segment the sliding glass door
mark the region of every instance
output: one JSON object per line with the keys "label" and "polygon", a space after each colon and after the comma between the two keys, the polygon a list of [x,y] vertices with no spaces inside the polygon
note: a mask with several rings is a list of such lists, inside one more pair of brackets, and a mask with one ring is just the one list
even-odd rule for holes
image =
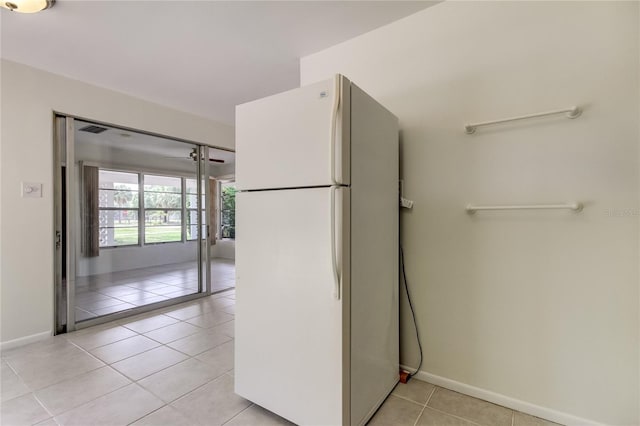
{"label": "sliding glass door", "polygon": [[55,273],[56,315],[56,332],[61,333],[210,294],[211,283],[209,223],[213,217],[210,197],[208,148],[201,145],[64,116],[55,116],[55,234],[56,266]]}

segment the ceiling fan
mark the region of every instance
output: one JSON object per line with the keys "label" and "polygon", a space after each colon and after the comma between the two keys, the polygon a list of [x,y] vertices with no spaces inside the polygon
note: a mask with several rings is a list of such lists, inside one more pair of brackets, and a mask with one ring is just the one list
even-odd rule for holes
{"label": "ceiling fan", "polygon": [[[193,148],[191,152],[189,153],[187,157],[166,157],[168,158],[189,159],[193,160],[194,161],[198,161],[198,156],[197,149]],[[225,160],[221,159],[213,158],[209,158],[210,163],[211,162],[223,164],[225,163]]]}
{"label": "ceiling fan", "polygon": [[[198,159],[197,149],[196,148],[192,148],[194,149],[190,152],[189,156],[193,161],[197,161]],[[210,163],[211,162],[220,163],[225,163],[225,161],[221,159],[211,158],[209,158]]]}

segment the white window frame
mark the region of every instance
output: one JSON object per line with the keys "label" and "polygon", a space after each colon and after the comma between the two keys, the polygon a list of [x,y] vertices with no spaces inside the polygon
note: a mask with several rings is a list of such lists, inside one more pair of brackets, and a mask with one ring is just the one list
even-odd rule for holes
{"label": "white window frame", "polygon": [[[141,211],[143,216],[142,223],[142,233],[139,237],[140,239],[141,236],[143,245],[147,246],[148,245],[169,244],[176,243],[185,243],[185,229],[186,223],[184,214],[185,202],[185,176],[171,175],[161,173],[149,172],[141,172],[142,180],[142,195],[144,198],[144,186],[145,176],[147,175],[172,178],[179,178],[181,187],[180,197],[181,203],[180,207],[176,208],[147,208],[144,203],[144,199],[142,200]],[[181,213],[180,228],[181,236],[180,240],[170,241],[146,242],[146,211],[177,211]],[[158,191],[149,191],[153,193]]]}
{"label": "white window frame", "polygon": [[[138,215],[138,239],[136,244],[123,244],[115,245],[99,246],[99,249],[107,249],[125,247],[134,247],[141,246],[140,229],[142,205],[141,197],[142,195],[142,189],[140,185],[140,173],[135,171],[117,169],[105,167],[98,167],[98,177],[101,171],[133,174],[138,176],[138,207],[98,207],[98,214],[103,211],[137,211]],[[98,178],[99,183],[98,186],[98,195],[101,190],[114,191],[116,190],[100,188],[100,178]],[[102,229],[107,227],[98,226],[98,233]],[[115,227],[113,227],[114,231]]]}
{"label": "white window frame", "polygon": [[[122,248],[141,247],[161,244],[192,243],[197,242],[197,238],[193,239],[187,239],[187,225],[186,216],[192,210],[198,210],[185,207],[187,194],[186,185],[186,179],[197,180],[195,177],[176,174],[167,174],[166,172],[150,170],[129,169],[97,165],[99,172],[103,171],[134,174],[138,176],[138,207],[99,207],[99,211],[138,211],[138,244],[132,244],[113,245],[105,246],[100,246],[100,249],[113,249]],[[181,181],[181,208],[145,208],[144,201],[144,175],[149,175],[173,178],[179,178]],[[181,211],[181,217],[180,225],[181,229],[181,239],[176,241],[156,242],[145,242],[146,220],[146,211]],[[203,207],[201,215],[206,211]]]}
{"label": "white window frame", "polygon": [[[186,200],[189,195],[195,195],[197,200],[197,178],[184,178],[183,181],[184,194],[183,201],[184,211],[185,217],[192,212],[197,212],[197,201],[195,208],[186,206]],[[196,184],[196,194],[191,194],[187,192],[187,180],[193,180]],[[206,215],[205,200],[202,200],[201,205],[201,221],[204,217],[204,223],[200,224],[206,227],[207,221]],[[197,232],[195,237],[190,240],[187,236],[187,229],[188,227],[186,219],[184,219],[184,238],[186,242],[192,242],[197,241]],[[201,237],[203,239],[207,239],[206,232],[203,230]],[[203,195],[206,200],[206,196],[203,192],[202,196]],[[204,191],[204,184],[203,186],[203,191]]]}

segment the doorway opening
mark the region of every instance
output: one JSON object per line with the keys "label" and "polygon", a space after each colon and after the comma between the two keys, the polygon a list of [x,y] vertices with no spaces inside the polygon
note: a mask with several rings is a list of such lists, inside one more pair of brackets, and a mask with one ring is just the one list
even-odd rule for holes
{"label": "doorway opening", "polygon": [[[235,287],[235,244],[226,244],[223,250],[215,248],[223,233],[219,230],[222,219],[218,194],[222,194],[220,176],[232,181],[235,171],[235,153],[223,149],[67,116],[56,116],[56,208],[56,329],[58,333],[69,331],[163,307]],[[228,221],[229,211],[223,217]]]}
{"label": "doorway opening", "polygon": [[216,199],[218,224],[216,231],[216,238],[212,243],[212,292],[224,291],[235,287],[235,196],[236,192],[235,185],[235,174],[217,176],[216,180],[218,183],[219,195]]}

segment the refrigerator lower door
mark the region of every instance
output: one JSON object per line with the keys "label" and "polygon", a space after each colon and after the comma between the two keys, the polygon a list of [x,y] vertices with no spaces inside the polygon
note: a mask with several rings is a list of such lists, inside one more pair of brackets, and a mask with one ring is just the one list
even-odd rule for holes
{"label": "refrigerator lower door", "polygon": [[236,197],[236,268],[237,273],[236,292],[235,389],[236,393],[300,425],[340,425],[344,422],[343,379],[349,375],[343,364],[343,312],[342,300],[336,299],[331,256],[331,188],[320,188],[249,192],[239,192]]}

